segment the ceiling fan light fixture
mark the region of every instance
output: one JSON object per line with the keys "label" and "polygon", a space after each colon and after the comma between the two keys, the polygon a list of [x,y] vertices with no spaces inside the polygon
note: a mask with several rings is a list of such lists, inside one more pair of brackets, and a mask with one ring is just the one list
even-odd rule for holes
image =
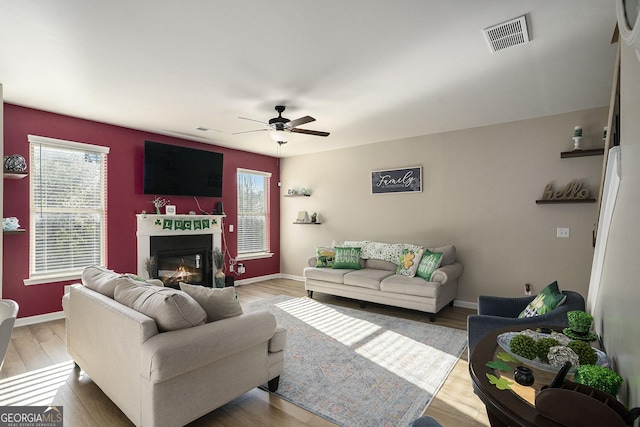
{"label": "ceiling fan light fixture", "polygon": [[280,143],[287,143],[290,135],[290,132],[289,132],[282,130],[273,130],[269,131],[270,136],[275,142]]}

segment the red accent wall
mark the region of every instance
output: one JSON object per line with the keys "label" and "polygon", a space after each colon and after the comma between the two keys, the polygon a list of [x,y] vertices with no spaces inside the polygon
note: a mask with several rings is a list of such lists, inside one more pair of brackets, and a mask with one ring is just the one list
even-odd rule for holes
{"label": "red accent wall", "polygon": [[[148,202],[155,197],[143,194],[142,186],[144,140],[149,140],[224,153],[223,186],[223,198],[198,198],[201,208],[209,212],[214,210],[216,202],[222,200],[227,217],[224,222],[225,238],[228,250],[233,258],[237,255],[236,232],[228,233],[230,223],[236,228],[237,201],[236,194],[236,167],[271,172],[271,249],[275,254],[273,258],[244,261],[247,272],[242,279],[279,273],[280,260],[280,204],[278,195],[279,165],[277,158],[160,135],[13,105],[4,104],[4,155],[19,154],[29,160],[28,134],[111,147],[108,162],[107,267],[119,272],[136,272],[136,214],[143,210],[154,212],[153,205]],[[29,278],[29,177],[19,180],[4,180],[4,208],[3,217],[15,216],[19,219],[21,227],[27,229],[27,233],[4,235],[3,280],[2,297],[16,300],[20,306],[19,317],[27,317],[60,311],[64,285],[75,282],[62,282],[25,286],[22,279]],[[200,212],[193,197],[160,195],[170,200],[172,204],[177,206],[177,213]]]}

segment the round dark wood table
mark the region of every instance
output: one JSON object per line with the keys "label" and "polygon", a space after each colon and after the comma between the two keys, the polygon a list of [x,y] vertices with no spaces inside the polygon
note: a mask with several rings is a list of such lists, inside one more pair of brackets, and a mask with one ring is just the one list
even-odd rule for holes
{"label": "round dark wood table", "polygon": [[[556,427],[561,425],[541,415],[535,408],[535,397],[542,387],[551,383],[557,373],[541,370],[522,362],[509,362],[510,367],[523,366],[529,367],[533,372],[535,380],[531,386],[523,386],[515,382],[513,378],[513,369],[500,369],[487,366],[488,362],[500,361],[498,354],[505,351],[497,344],[497,339],[500,334],[507,332],[519,332],[524,328],[512,326],[494,331],[483,338],[477,345],[473,352],[469,361],[469,369],[474,391],[485,404],[492,427],[507,426],[548,427]],[[499,379],[503,378],[511,382],[510,389],[501,390],[491,383],[488,375],[493,376]],[[532,327],[530,329],[542,328],[561,332],[562,328],[544,325]],[[571,379],[573,375],[568,375],[566,379]]]}

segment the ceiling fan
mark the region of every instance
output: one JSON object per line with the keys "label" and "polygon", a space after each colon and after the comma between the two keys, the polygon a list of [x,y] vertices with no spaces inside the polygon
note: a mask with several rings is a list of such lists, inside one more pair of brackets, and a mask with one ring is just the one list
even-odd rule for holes
{"label": "ceiling fan", "polygon": [[241,119],[254,121],[264,124],[267,128],[253,130],[234,133],[237,134],[260,131],[269,131],[271,138],[280,145],[287,143],[289,133],[298,133],[316,136],[327,137],[330,133],[328,132],[297,128],[298,126],[315,121],[314,117],[305,116],[295,120],[291,120],[281,116],[286,107],[278,104],[275,109],[278,113],[278,117],[273,118],[266,122],[244,117],[238,117]]}

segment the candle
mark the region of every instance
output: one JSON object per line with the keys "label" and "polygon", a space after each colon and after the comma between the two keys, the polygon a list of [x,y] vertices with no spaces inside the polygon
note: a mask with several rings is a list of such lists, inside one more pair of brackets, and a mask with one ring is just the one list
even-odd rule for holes
{"label": "candle", "polygon": [[582,137],[582,128],[580,126],[576,126],[574,129],[574,137]]}

